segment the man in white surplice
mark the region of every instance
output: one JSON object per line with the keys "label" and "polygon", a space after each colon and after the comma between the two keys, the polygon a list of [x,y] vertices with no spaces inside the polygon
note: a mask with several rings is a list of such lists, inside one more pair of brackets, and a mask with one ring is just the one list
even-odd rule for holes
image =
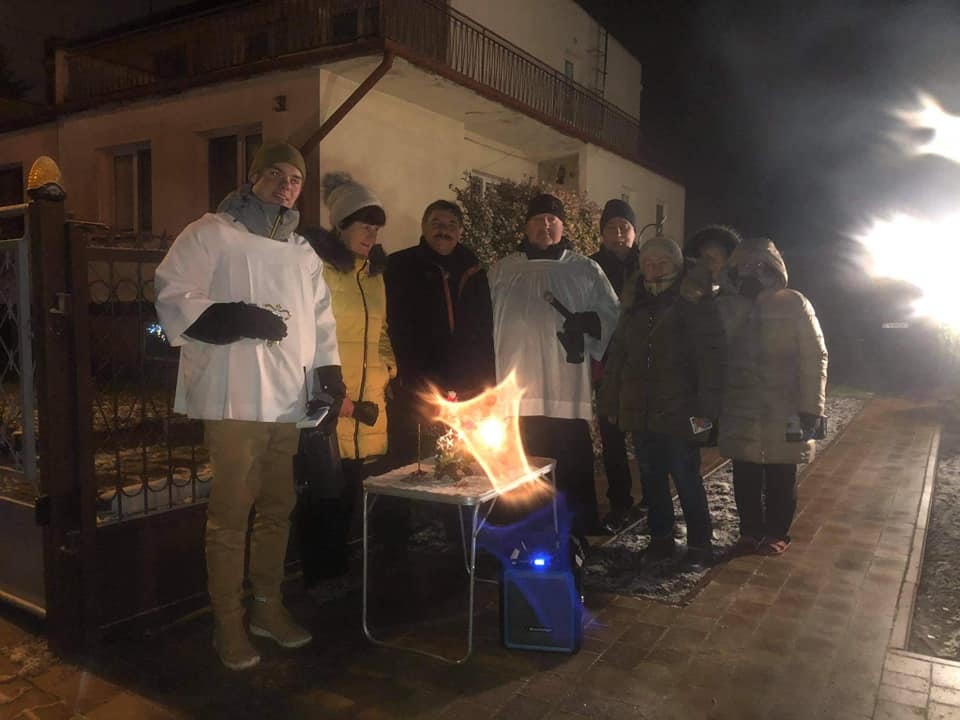
{"label": "man in white surplice", "polygon": [[[489,271],[494,320],[494,341],[498,382],[514,370],[524,393],[520,408],[520,426],[526,454],[557,459],[557,488],[564,493],[573,515],[573,533],[582,536],[595,533],[599,525],[589,424],[593,414],[590,357],[601,359],[618,320],[618,299],[603,271],[594,261],[571,250],[569,242],[563,235],[564,205],[555,195],[543,194],[533,199],[528,208],[524,239],[519,252],[501,259]],[[560,305],[571,315],[566,319],[556,306]]]}
{"label": "man in white surplice", "polygon": [[305,179],[306,167],[299,150],[285,143],[268,143],[257,152],[249,171],[250,182],[226,197],[215,214],[209,213],[185,227],[156,271],[157,313],[170,343],[181,348],[175,410],[202,421],[214,476],[207,510],[206,545],[208,588],[215,619],[214,643],[223,664],[234,671],[252,667],[261,659],[246,633],[242,600],[245,539],[251,507],[256,511],[250,542],[249,575],[253,590],[249,621],[250,633],[271,639],[284,647],[299,647],[311,641],[311,634],[293,620],[281,602],[283,566],[295,496],[292,461],[300,438],[295,424],[304,414],[308,399],[323,391],[336,398],[344,397],[334,320],[319,258],[303,237],[294,233],[300,218],[295,206]]}

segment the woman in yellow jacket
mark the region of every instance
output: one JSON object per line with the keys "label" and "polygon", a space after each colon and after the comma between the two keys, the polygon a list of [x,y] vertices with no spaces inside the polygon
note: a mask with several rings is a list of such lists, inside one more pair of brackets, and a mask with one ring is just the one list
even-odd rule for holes
{"label": "woman in yellow jacket", "polygon": [[385,211],[375,194],[343,173],[331,173],[322,178],[324,201],[329,209],[332,231],[321,230],[304,233],[324,263],[323,275],[330,290],[344,381],[348,391],[339,415],[337,434],[345,484],[340,498],[321,502],[302,541],[304,579],[308,589],[323,577],[334,577],[346,573],[348,535],[359,489],[371,463],[387,453],[387,418],[385,408],[386,385],[396,374],[396,363],[387,333],[385,288],[382,274],[386,265],[386,255],[377,241],[378,232],[386,223]]}

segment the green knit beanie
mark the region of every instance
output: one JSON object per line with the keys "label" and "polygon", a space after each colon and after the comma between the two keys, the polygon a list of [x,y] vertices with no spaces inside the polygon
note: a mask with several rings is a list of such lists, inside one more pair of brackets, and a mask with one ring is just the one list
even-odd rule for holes
{"label": "green knit beanie", "polygon": [[306,166],[303,156],[296,147],[284,142],[270,142],[262,145],[256,153],[250,166],[248,176],[250,178],[267,167],[279,163],[287,163],[297,168],[306,179]]}

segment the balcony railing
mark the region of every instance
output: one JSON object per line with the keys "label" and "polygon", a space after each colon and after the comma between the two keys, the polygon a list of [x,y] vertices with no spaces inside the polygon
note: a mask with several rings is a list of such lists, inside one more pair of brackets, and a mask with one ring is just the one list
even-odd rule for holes
{"label": "balcony railing", "polygon": [[57,66],[58,103],[84,105],[121,96],[207,83],[237,74],[264,72],[326,50],[369,52],[367,44],[388,44],[397,54],[564,130],[631,158],[638,156],[639,121],[593,92],[439,0],[257,0],[245,5],[200,15],[59,52]]}

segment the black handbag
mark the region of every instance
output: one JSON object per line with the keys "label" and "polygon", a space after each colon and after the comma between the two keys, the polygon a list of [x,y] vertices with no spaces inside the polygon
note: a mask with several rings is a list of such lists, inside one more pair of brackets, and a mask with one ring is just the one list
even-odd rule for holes
{"label": "black handbag", "polygon": [[[294,480],[297,493],[308,504],[315,501],[339,498],[345,489],[345,480],[339,450],[339,443],[336,433],[320,428],[310,428],[300,430],[298,451],[294,457]],[[329,430],[335,430],[335,425]]]}

